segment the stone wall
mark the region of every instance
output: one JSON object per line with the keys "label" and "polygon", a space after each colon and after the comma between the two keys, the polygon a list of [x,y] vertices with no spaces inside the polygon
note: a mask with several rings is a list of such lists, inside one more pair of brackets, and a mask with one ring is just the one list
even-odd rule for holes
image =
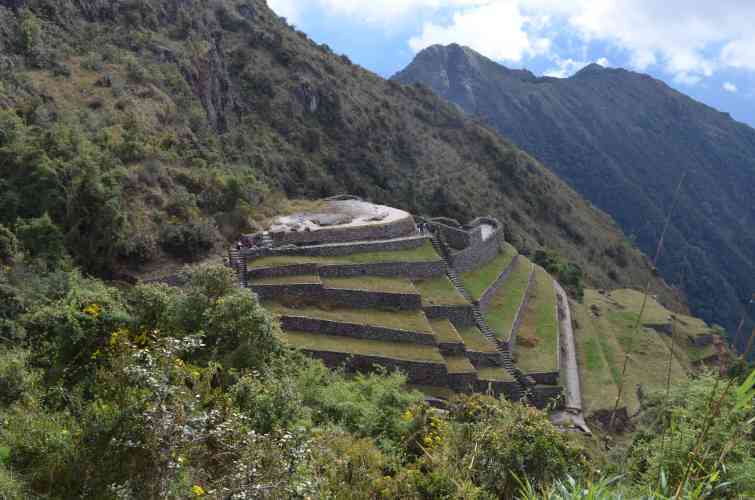
{"label": "stone wall", "polygon": [[350,255],[360,253],[386,251],[400,251],[418,248],[431,239],[427,236],[408,236],[386,240],[337,243],[301,246],[264,248],[242,249],[240,253],[242,257],[250,258],[268,256],[285,255],[296,256],[331,257]]}
{"label": "stone wall", "polygon": [[448,377],[448,386],[459,392],[466,393],[473,392],[477,384],[477,378],[476,373],[450,374],[449,372]]}
{"label": "stone wall", "polygon": [[525,375],[534,379],[537,384],[543,385],[554,386],[559,384],[560,376],[560,371],[552,371],[550,372],[529,372],[525,373]]}
{"label": "stone wall", "polygon": [[542,409],[551,406],[555,409],[563,409],[565,404],[563,396],[563,387],[545,387],[539,386],[532,389],[532,404],[538,408]]}
{"label": "stone wall", "polygon": [[508,399],[512,400],[517,390],[517,383],[512,381],[512,382],[499,381],[477,380],[475,384],[475,392],[486,394],[490,393],[495,396],[503,395]]}
{"label": "stone wall", "polygon": [[349,371],[366,373],[374,370],[376,365],[384,367],[391,371],[399,370],[406,374],[408,381],[414,384],[436,386],[449,386],[448,374],[444,364],[425,362],[399,360],[374,356],[351,355],[344,353],[305,350],[309,355],[322,360],[328,367],[335,368],[343,366]]}
{"label": "stone wall", "polygon": [[473,309],[472,309],[471,305],[457,305],[455,306],[425,306],[423,309],[428,319],[448,319],[455,325],[453,326],[462,328],[474,325]]}
{"label": "stone wall", "polygon": [[312,283],[310,284],[292,284],[270,285],[250,285],[251,290],[259,296],[260,300],[272,300],[284,297],[308,297],[321,295],[323,287],[321,283]]}
{"label": "stone wall", "polygon": [[286,330],[309,332],[369,340],[392,342],[401,342],[425,345],[438,345],[434,334],[407,331],[396,329],[334,321],[291,315],[282,315],[280,319],[281,326]]}
{"label": "stone wall", "polygon": [[455,253],[451,257],[453,267],[460,273],[466,272],[481,267],[494,259],[500,252],[500,248],[503,243],[502,239],[503,231],[500,229],[492,235],[486,240]]}
{"label": "stone wall", "polygon": [[447,342],[438,342],[439,349],[444,356],[465,355],[466,353],[466,349],[464,343],[460,342],[453,343]]}
{"label": "stone wall", "polygon": [[261,278],[266,278],[281,277],[299,275],[306,275],[317,274],[318,270],[317,264],[295,264],[293,265],[280,266],[265,268],[249,269],[247,273],[247,277],[249,280]]}
{"label": "stone wall", "polygon": [[324,277],[351,277],[369,275],[373,276],[392,277],[403,277],[413,279],[424,279],[437,277],[445,275],[445,266],[442,260],[430,262],[393,262],[362,264],[352,264],[324,265],[319,267],[320,275]]}
{"label": "stone wall", "polygon": [[502,366],[501,355],[497,352],[481,352],[470,350],[467,346],[466,355],[475,368],[494,367],[498,367]]}
{"label": "stone wall", "polygon": [[284,232],[284,231],[269,233],[275,245],[317,243],[321,244],[368,240],[383,240],[408,236],[416,234],[416,224],[414,218],[409,215],[397,221],[382,224],[378,223],[361,225],[352,227],[344,227],[322,228],[315,231]]}
{"label": "stone wall", "polygon": [[447,225],[440,222],[434,221],[433,226],[437,232],[439,232],[444,241],[452,248],[458,250],[464,249],[470,246],[471,239],[469,232],[461,228],[458,228]]}
{"label": "stone wall", "polygon": [[421,295],[408,293],[392,293],[351,289],[342,289],[328,288],[318,283],[310,284],[252,285],[249,287],[263,300],[273,300],[283,297],[305,297],[309,300],[319,300],[326,303],[345,306],[353,308],[375,308],[397,310],[417,310],[422,308]]}
{"label": "stone wall", "polygon": [[318,292],[324,301],[354,308],[373,308],[403,310],[417,310],[422,308],[421,297],[419,294],[402,293],[389,293],[363,290],[341,289],[327,288],[327,287]]}
{"label": "stone wall", "polygon": [[481,296],[479,300],[479,307],[484,314],[488,311],[490,304],[498,291],[508,278],[511,273],[516,267],[519,261],[519,255],[516,255],[510,264],[499,276],[496,280]]}

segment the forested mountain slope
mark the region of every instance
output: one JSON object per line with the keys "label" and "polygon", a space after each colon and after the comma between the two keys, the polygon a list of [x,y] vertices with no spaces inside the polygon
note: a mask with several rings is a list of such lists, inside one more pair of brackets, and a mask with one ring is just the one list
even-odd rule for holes
{"label": "forested mountain slope", "polygon": [[[0,0],[0,184],[0,223],[16,227],[49,213],[50,221],[41,222],[87,268],[104,274],[154,261],[166,253],[190,260],[206,253],[224,237],[234,238],[277,202],[276,191],[292,197],[319,196],[348,192],[419,212],[467,219],[485,212],[503,219],[512,241],[526,253],[546,245],[584,268],[596,285],[642,286],[651,274],[644,258],[629,244],[613,221],[581,198],[536,161],[486,127],[474,123],[429,91],[389,82],[361,68],[285,24],[261,1],[137,0],[113,2],[96,1]],[[657,290],[669,299],[671,293],[655,280]]]}
{"label": "forested mountain slope", "polygon": [[526,70],[509,70],[467,48],[453,45],[430,47],[418,55],[413,63],[393,79],[403,83],[421,82],[471,115],[478,116],[544,163],[600,209],[607,211],[647,254],[654,254],[663,222],[681,178],[686,175],[659,268],[668,282],[683,285],[694,313],[733,329],[755,285],[755,130],[676,91],[649,76],[620,69],[609,69],[593,64],[567,79],[538,78]]}

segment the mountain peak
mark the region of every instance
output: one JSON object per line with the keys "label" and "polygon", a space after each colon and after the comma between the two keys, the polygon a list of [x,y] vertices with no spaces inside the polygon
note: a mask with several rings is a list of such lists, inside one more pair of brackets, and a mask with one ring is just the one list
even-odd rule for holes
{"label": "mountain peak", "polygon": [[604,67],[597,63],[594,62],[589,64],[577,72],[573,77],[578,77],[592,75],[600,74],[605,72],[608,68]]}

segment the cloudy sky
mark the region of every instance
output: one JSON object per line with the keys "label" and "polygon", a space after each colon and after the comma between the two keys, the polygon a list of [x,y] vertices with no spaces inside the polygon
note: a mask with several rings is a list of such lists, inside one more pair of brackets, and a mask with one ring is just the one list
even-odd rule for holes
{"label": "cloudy sky", "polygon": [[272,8],[319,43],[326,43],[337,52],[347,54],[353,61],[386,77],[405,67],[419,50],[433,44],[457,43],[468,46],[508,67],[517,68],[525,67],[540,75],[567,77],[592,61],[611,67],[624,67],[651,74],[678,89],[755,127],[755,0],[278,0],[267,0]]}

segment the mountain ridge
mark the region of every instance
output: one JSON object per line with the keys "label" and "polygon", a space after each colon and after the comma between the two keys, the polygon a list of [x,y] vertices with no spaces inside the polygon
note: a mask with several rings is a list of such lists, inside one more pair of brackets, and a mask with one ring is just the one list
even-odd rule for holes
{"label": "mountain ridge", "polygon": [[688,172],[680,194],[659,267],[665,279],[686,289],[694,312],[708,320],[718,322],[733,330],[755,285],[755,204],[755,130],[723,113],[690,98],[648,75],[591,64],[567,79],[530,77],[526,70],[510,70],[468,48],[454,45],[432,47],[418,54],[413,63],[392,78],[404,84],[423,83],[470,115],[479,117],[542,162],[595,205],[613,216],[628,235],[636,237],[641,250],[654,255],[660,231],[684,171]]}

